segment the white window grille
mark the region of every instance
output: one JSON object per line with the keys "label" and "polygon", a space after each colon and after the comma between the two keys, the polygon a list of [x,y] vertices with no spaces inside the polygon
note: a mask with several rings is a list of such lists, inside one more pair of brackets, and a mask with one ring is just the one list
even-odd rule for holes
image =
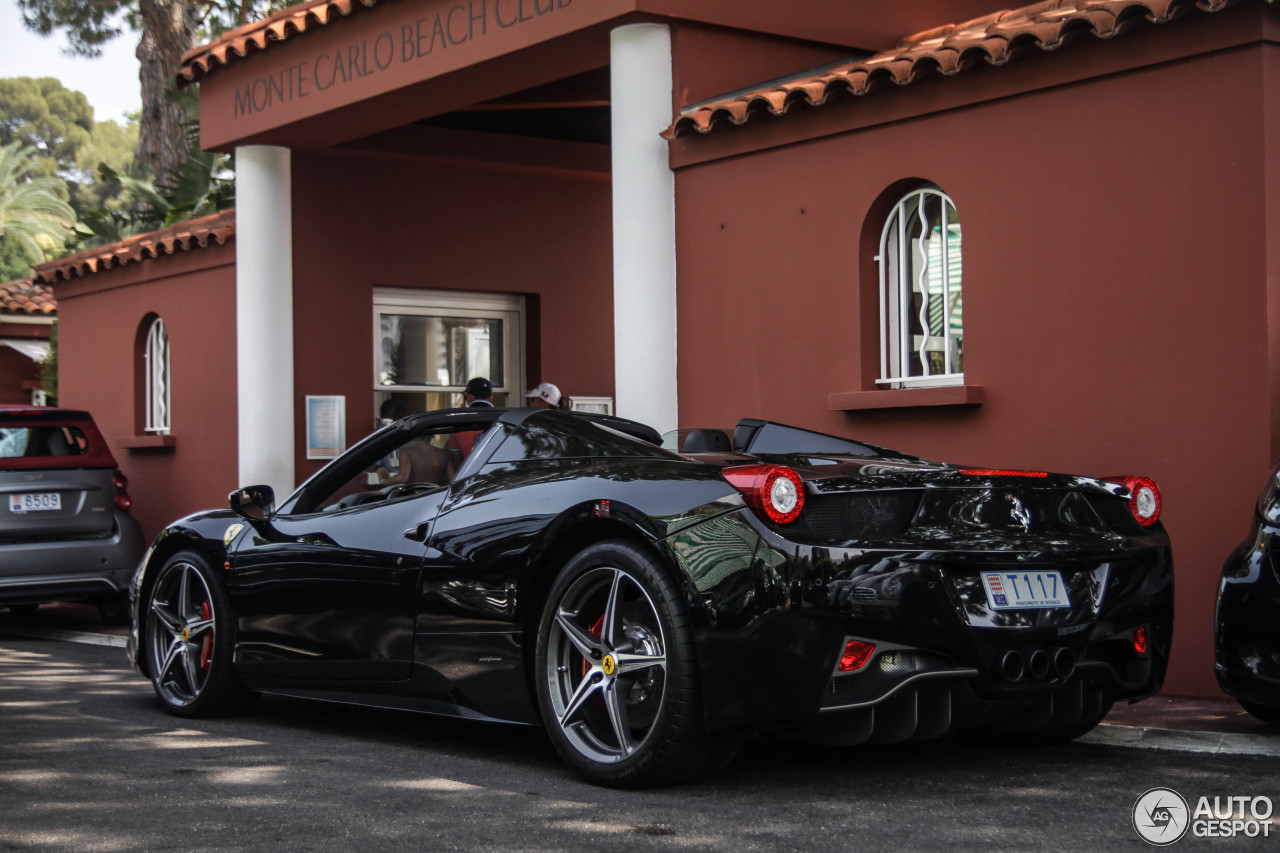
{"label": "white window grille", "polygon": [[144,355],[146,400],[145,405],[146,416],[145,431],[151,433],[168,434],[170,430],[170,358],[169,339],[162,319],[157,317],[152,323],[148,331]]}
{"label": "white window grille", "polygon": [[375,406],[380,413],[385,400],[394,399],[405,405],[410,413],[465,405],[463,393],[471,377],[489,378],[493,391],[492,402],[498,406],[523,406],[524,297],[520,295],[454,291],[441,291],[376,287],[374,291],[373,355]]}
{"label": "white window grille", "polygon": [[963,318],[961,228],[955,206],[949,197],[936,187],[923,187],[908,194],[896,205],[882,232],[878,260],[880,279],[881,378],[876,383],[896,388],[963,383]]}

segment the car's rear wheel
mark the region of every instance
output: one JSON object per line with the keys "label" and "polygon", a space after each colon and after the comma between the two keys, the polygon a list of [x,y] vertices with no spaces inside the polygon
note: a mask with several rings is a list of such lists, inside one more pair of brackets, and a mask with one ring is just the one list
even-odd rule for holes
{"label": "car's rear wheel", "polygon": [[235,714],[247,709],[256,696],[241,685],[232,663],[233,621],[227,596],[203,558],[192,552],[181,552],[170,558],[161,569],[147,597],[143,616],[146,622],[145,644],[149,669],[156,692],[170,713],[185,717],[203,717]]}
{"label": "car's rear wheel", "polygon": [[1241,706],[1247,713],[1256,718],[1272,725],[1280,726],[1280,706],[1271,705],[1267,705],[1245,700],[1238,700]]}
{"label": "car's rear wheel", "polygon": [[588,780],[602,785],[629,787],[677,782],[727,765],[736,749],[736,740],[707,735],[703,723],[693,633],[679,587],[654,557],[628,542],[614,541],[596,544],[573,558],[554,582],[541,618],[536,655],[536,686],[543,722],[555,747],[565,761]]}

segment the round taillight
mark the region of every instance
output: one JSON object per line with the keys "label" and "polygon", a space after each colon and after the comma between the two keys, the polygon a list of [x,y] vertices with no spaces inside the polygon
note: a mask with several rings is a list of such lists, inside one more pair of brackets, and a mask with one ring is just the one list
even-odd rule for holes
{"label": "round taillight", "polygon": [[1158,521],[1161,511],[1161,499],[1160,492],[1154,481],[1146,477],[1129,476],[1121,480],[1130,493],[1129,506],[1131,512],[1140,525],[1147,527],[1154,525]]}
{"label": "round taillight", "polygon": [[750,506],[770,521],[779,524],[789,524],[799,517],[805,503],[803,482],[797,472],[787,466],[777,465],[753,465],[727,468],[722,471],[724,478],[739,491]]}
{"label": "round taillight", "polygon": [[113,473],[112,483],[116,493],[114,502],[118,510],[123,512],[127,512],[131,509],[133,502],[131,496],[127,493],[128,485],[128,479],[120,469],[116,469]]}

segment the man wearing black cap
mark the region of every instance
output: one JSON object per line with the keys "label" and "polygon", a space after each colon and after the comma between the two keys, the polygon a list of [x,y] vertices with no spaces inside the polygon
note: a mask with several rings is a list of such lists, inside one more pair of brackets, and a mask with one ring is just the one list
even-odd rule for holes
{"label": "man wearing black cap", "polygon": [[487,378],[475,377],[469,381],[464,392],[464,398],[468,407],[493,407],[492,398],[492,384]]}
{"label": "man wearing black cap", "polygon": [[[484,430],[469,430],[455,433],[450,437],[446,448],[450,456],[449,471],[450,478],[455,473],[466,457],[470,455],[474,442]],[[464,398],[467,407],[492,407],[492,383],[485,377],[474,377],[467,383],[464,393]]]}

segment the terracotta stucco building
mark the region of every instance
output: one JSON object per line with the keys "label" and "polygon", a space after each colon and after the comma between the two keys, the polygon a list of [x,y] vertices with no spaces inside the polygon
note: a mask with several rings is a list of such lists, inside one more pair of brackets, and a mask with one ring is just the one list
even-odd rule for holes
{"label": "terracotta stucco building", "polygon": [[41,404],[46,401],[41,364],[49,355],[52,330],[57,314],[57,303],[49,288],[29,279],[0,284],[0,404],[24,405]]}
{"label": "terracotta stucco building", "polygon": [[241,480],[287,487],[318,470],[338,414],[347,444],[372,429],[386,399],[421,407],[447,405],[474,371],[490,374],[503,400],[542,380],[658,427],[731,424],[743,416],[775,419],[951,461],[1104,475],[1142,473],[1161,484],[1177,570],[1177,627],[1168,691],[1214,693],[1211,628],[1217,569],[1246,530],[1256,492],[1280,449],[1280,8],[1262,0],[1054,0],[1016,9],[996,0],[326,0],[302,4],[190,53],[180,78],[200,84],[203,145],[237,155],[238,210],[39,268],[60,299],[62,403],[92,410],[117,446],[149,534],[173,516],[220,501]]}

